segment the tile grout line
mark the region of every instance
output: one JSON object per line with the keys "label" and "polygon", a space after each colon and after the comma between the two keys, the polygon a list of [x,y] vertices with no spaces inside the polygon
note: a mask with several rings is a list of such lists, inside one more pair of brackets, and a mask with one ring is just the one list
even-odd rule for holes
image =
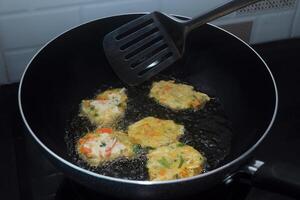
{"label": "tile grout line", "polygon": [[297,10],[300,9],[300,4],[299,0],[296,0],[296,5],[294,10],[294,14],[292,18],[292,23],[290,29],[289,33],[290,31],[289,37],[292,38],[293,36],[293,31],[296,23],[294,22],[296,22]]}
{"label": "tile grout line", "polygon": [[[20,9],[20,10],[4,12],[0,13],[0,18],[4,16],[10,16],[28,13],[42,12],[46,11],[63,10],[69,8],[80,8],[84,6],[97,5],[103,4],[101,5],[110,4],[116,4],[121,3],[124,1],[111,2],[113,1],[98,2],[100,1],[90,0],[92,1],[82,2],[71,3],[69,4],[55,5],[44,7],[36,8]],[[126,1],[129,2],[131,1]]]}
{"label": "tile grout line", "polygon": [[6,79],[6,83],[3,84],[7,84],[11,83],[10,77],[9,76],[7,63],[5,57],[4,57],[2,48],[0,46],[0,56],[2,59],[2,61],[4,65],[3,68],[4,66],[5,75]]}

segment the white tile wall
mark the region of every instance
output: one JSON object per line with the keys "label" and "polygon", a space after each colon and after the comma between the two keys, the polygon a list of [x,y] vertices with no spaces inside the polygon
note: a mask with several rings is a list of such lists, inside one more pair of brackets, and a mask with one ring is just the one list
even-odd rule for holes
{"label": "white tile wall", "polygon": [[[217,5],[220,5],[231,0],[0,0],[0,84],[18,81],[27,63],[36,50],[36,46],[41,46],[55,36],[68,29],[84,22],[103,17],[123,13],[141,12],[157,10],[164,11],[170,14],[175,14],[193,17],[210,9]],[[255,16],[240,17],[234,13],[221,19],[214,21],[215,24],[221,25],[245,21],[253,20],[254,24],[252,33],[251,42],[256,43],[279,39],[287,38],[291,36],[300,36],[300,4],[298,1],[298,7],[297,14],[288,11],[282,14],[278,13]]]}
{"label": "white tile wall", "polygon": [[296,11],[295,17],[293,22],[292,33],[292,37],[300,37],[300,1],[298,1],[298,7]]}
{"label": "white tile wall", "polygon": [[26,10],[30,8],[30,2],[25,0],[0,0],[0,13],[8,13],[13,12],[22,11]]}
{"label": "white tile wall", "polygon": [[[211,0],[207,1],[195,0],[184,0],[186,1],[180,0],[162,0],[161,3],[161,10],[167,13],[177,15],[185,16],[190,17],[192,18],[200,15],[204,13],[208,10],[212,9],[223,4],[224,4],[230,0]],[[218,24],[216,23],[222,23],[224,20],[232,18],[235,16],[235,12],[233,13],[218,19],[210,23]]]}
{"label": "white tile wall", "polygon": [[[86,4],[94,1],[96,0],[21,0],[24,1],[29,1],[32,9],[39,9],[41,8],[46,9],[44,8],[49,9],[58,8],[64,6],[70,6],[82,4]],[[97,0],[102,2],[105,1],[110,1],[108,0]],[[113,1],[115,0],[110,0]]]}
{"label": "white tile wall", "polygon": [[43,44],[56,35],[60,33],[68,28],[79,24],[79,8],[68,8],[66,9],[57,9],[48,11],[28,12],[23,13],[19,14],[15,14],[6,16],[0,18],[0,32],[1,34],[0,41],[2,49],[7,50],[5,49],[20,48],[29,47]]}
{"label": "white tile wall", "polygon": [[162,0],[162,10],[166,12],[166,13],[183,15],[186,16],[191,17],[199,15],[199,14],[204,12],[207,10],[219,5],[223,4],[230,0]]}
{"label": "white tile wall", "polygon": [[212,22],[210,23],[212,23],[219,26],[230,24],[245,22],[250,21],[255,21],[256,19],[256,17],[254,16],[249,16],[236,18],[236,13],[232,13],[231,15],[225,16],[219,19],[215,20]]}
{"label": "white tile wall", "polygon": [[291,30],[294,13],[295,12],[288,11],[286,12],[282,12],[273,14],[269,14],[264,16],[260,16],[255,22],[253,27],[250,41],[252,44],[276,40],[285,39],[289,37],[291,33],[290,32]]}
{"label": "white tile wall", "polygon": [[0,54],[0,85],[3,84],[7,83],[8,82],[7,78],[7,74],[5,65],[3,57],[1,54],[1,51]]}
{"label": "white tile wall", "polygon": [[9,51],[5,53],[5,59],[6,63],[9,67],[8,68],[8,80],[11,82],[17,82],[20,78],[25,68],[30,60],[36,52],[39,49],[37,48],[29,48],[31,49],[26,49],[13,51]]}
{"label": "white tile wall", "polygon": [[105,3],[97,4],[92,4],[84,6],[81,7],[81,14],[82,22],[89,21],[95,19],[104,17],[114,15],[125,13],[144,12],[149,12],[157,10],[160,10],[161,6],[160,0],[132,0],[128,1],[120,0],[112,0],[110,1]]}

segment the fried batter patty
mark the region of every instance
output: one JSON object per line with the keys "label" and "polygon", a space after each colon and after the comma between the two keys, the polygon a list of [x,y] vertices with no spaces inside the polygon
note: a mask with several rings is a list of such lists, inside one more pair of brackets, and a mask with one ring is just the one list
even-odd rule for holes
{"label": "fried batter patty", "polygon": [[154,148],[170,144],[176,142],[179,138],[180,136],[184,134],[184,126],[182,125],[176,124],[174,121],[170,120],[165,120],[152,117],[147,117],[133,124],[128,127],[128,134],[134,143],[140,144],[143,147],[150,147]]}
{"label": "fried batter patty", "polygon": [[83,100],[81,104],[81,114],[89,119],[91,123],[97,126],[101,127],[105,127],[114,125],[124,114],[126,108],[127,102],[127,96],[125,92],[125,88],[118,88],[114,89],[111,89],[97,95],[95,99],[91,100]]}
{"label": "fried batter patty", "polygon": [[100,128],[92,132],[88,133],[84,136],[78,140],[76,147],[77,153],[79,154],[80,158],[87,162],[91,166],[98,166],[103,163],[107,161],[111,161],[119,157],[130,157],[134,154],[133,151],[133,145],[130,140],[127,134],[121,132],[115,131],[110,128]]}
{"label": "fried batter patty", "polygon": [[202,173],[203,171],[206,160],[199,152],[192,147],[181,143],[174,143],[167,146],[160,147],[156,149],[151,151],[147,156],[148,159],[147,164],[148,171],[150,178],[150,180],[155,181],[168,180],[184,178],[193,176]]}
{"label": "fried batter patty", "polygon": [[209,96],[203,93],[195,91],[193,87],[193,86],[188,85],[179,83],[175,83],[175,81],[171,80],[167,81],[161,80],[163,81],[154,82],[152,85],[149,96],[150,97],[154,99],[160,104],[173,110],[179,110],[192,109],[197,110],[203,108],[208,101],[210,100]]}

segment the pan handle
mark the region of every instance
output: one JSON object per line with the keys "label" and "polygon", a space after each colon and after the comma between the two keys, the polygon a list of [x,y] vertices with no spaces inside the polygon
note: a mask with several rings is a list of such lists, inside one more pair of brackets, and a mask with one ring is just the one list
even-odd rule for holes
{"label": "pan handle", "polygon": [[269,191],[283,194],[298,198],[300,198],[300,168],[295,166],[290,163],[280,162],[282,163],[264,163],[263,161],[255,160],[249,165],[244,168],[244,172],[251,175],[251,182],[253,186],[268,190]]}

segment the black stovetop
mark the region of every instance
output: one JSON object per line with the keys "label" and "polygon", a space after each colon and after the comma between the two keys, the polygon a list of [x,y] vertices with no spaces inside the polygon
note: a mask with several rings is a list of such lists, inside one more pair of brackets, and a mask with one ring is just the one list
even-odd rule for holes
{"label": "black stovetop", "polygon": [[[0,87],[0,133],[1,137],[0,142],[1,161],[0,168],[0,193],[1,199],[9,199],[13,200],[26,199],[34,200],[71,199],[75,200],[92,199],[112,199],[112,198],[101,194],[97,194],[70,180],[49,163],[37,149],[26,135],[24,129],[18,110],[17,101],[17,90],[18,84],[13,84]],[[300,134],[300,95],[298,87],[300,86],[299,69],[297,62],[300,55],[300,39],[282,41],[253,46],[262,56],[268,64],[277,82],[279,94],[279,112],[275,123],[269,135],[257,151],[255,157],[265,161],[291,162],[295,165],[300,167]],[[191,199],[200,199],[249,200],[256,199],[291,200],[292,198],[263,190],[253,187],[247,183],[234,183],[227,185],[219,185],[206,192],[188,198]]]}

